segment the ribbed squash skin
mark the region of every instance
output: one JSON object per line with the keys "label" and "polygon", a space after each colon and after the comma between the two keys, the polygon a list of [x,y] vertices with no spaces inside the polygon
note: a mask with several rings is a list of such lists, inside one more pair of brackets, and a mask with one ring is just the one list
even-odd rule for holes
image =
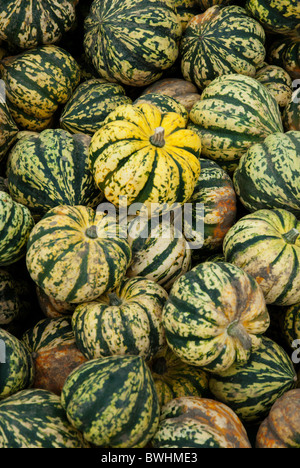
{"label": "ribbed squash skin", "polygon": [[199,13],[199,11],[198,0],[175,0],[175,5],[177,14],[180,20],[182,28],[182,31],[184,31],[189,20],[195,15]]}
{"label": "ribbed squash skin", "polygon": [[267,137],[264,142],[253,145],[241,158],[238,166],[233,175],[233,179],[235,190],[239,199],[248,210],[252,212],[266,208],[270,209],[279,208],[287,210],[299,217],[300,213],[300,175],[299,160],[300,132],[294,131],[283,133],[275,133]]}
{"label": "ribbed squash skin", "polygon": [[162,408],[161,418],[159,427],[152,441],[154,448],[162,449],[165,448],[251,448],[250,443],[245,428],[235,413],[227,406],[220,402],[208,398],[182,397],[171,401]]}
{"label": "ribbed squash skin", "polygon": [[153,105],[157,107],[160,111],[162,113],[174,112],[182,116],[188,124],[188,112],[184,106],[184,105],[175,99],[167,95],[160,93],[148,93],[146,94],[142,95],[133,102],[134,105],[139,105],[145,102]]}
{"label": "ribbed squash skin", "polygon": [[[157,203],[157,214],[176,203],[182,205],[192,193],[196,181],[200,173],[200,164],[198,160],[198,154],[201,148],[200,139],[196,133],[186,128],[186,120],[178,114],[172,112],[163,114],[153,105],[145,103],[138,106],[130,105],[124,105],[109,114],[103,127],[96,132],[92,138],[89,150],[90,168],[95,180],[96,184],[104,194],[107,200],[117,207],[138,203],[143,204],[146,212]],[[161,148],[152,139],[158,130],[164,128],[164,142]],[[150,214],[155,215],[153,209]]]}
{"label": "ribbed squash skin", "polygon": [[300,17],[299,4],[297,0],[247,0],[245,7],[252,16],[258,20],[269,33],[288,35],[297,35],[297,31],[300,32]]}
{"label": "ribbed squash skin", "polygon": [[287,391],[275,401],[267,417],[260,425],[256,437],[256,448],[300,448],[300,389],[298,388]]}
{"label": "ribbed squash skin", "polygon": [[[296,217],[287,210],[279,209],[262,209],[241,218],[231,227],[224,238],[223,249],[226,261],[242,268],[246,272],[255,278],[262,290],[267,304],[282,305],[287,306],[300,302],[300,268],[299,264],[300,254],[300,224]],[[283,236],[292,235],[293,240],[288,240]]]}
{"label": "ribbed squash skin", "polygon": [[280,66],[286,70],[289,74],[293,80],[300,78],[300,42],[296,39],[289,38],[284,36],[282,39],[277,40],[270,44],[268,51],[268,63]]}
{"label": "ribbed squash skin", "polygon": [[61,129],[48,129],[41,132],[26,135],[17,142],[9,153],[7,164],[7,175],[9,191],[13,199],[26,206],[30,209],[31,213],[40,217],[53,207],[60,205],[80,205],[96,207],[104,197],[96,186],[89,169],[88,151],[91,138],[87,135],[81,134],[73,134]]}
{"label": "ribbed squash skin", "polygon": [[88,442],[84,440],[82,434],[73,427],[68,421],[64,410],[61,405],[59,397],[51,392],[41,389],[25,389],[10,397],[3,400],[0,404],[0,448],[90,448]]}
{"label": "ribbed squash skin", "polygon": [[1,362],[0,381],[0,400],[4,399],[18,392],[31,386],[33,382],[34,374],[34,368],[31,354],[20,340],[9,332],[1,328],[0,329],[1,351],[4,342],[4,351],[5,363]]}
{"label": "ribbed squash skin", "polygon": [[20,203],[14,201],[8,193],[0,191],[0,265],[3,266],[12,264],[24,257],[26,253],[27,242],[30,234],[34,226],[34,220],[28,208]]}
{"label": "ribbed squash skin", "polygon": [[289,356],[283,348],[274,341],[267,337],[263,336],[260,346],[252,354],[248,362],[242,365],[234,365],[229,369],[221,374],[212,376],[209,381],[209,386],[212,393],[217,400],[222,402],[229,406],[241,419],[244,423],[259,423],[266,417],[275,401],[287,391],[295,387],[296,383],[296,373],[292,362]]}
{"label": "ribbed squash skin", "polygon": [[167,0],[163,2],[156,0],[123,0],[94,0],[85,22],[84,48],[87,55],[90,59],[100,76],[110,81],[117,81],[124,84],[136,86],[145,86],[160,78],[164,70],[172,66],[178,55],[178,45],[182,32],[181,23],[177,15],[174,2]]}
{"label": "ribbed squash skin", "polygon": [[11,322],[18,316],[21,306],[19,296],[17,290],[17,285],[14,280],[13,276],[7,271],[3,269],[0,269],[0,327],[7,324]]}
{"label": "ribbed squash skin", "polygon": [[132,100],[127,96],[123,87],[116,83],[112,83],[100,78],[94,78],[86,81],[80,84],[75,91],[64,107],[60,119],[60,126],[64,129],[72,133],[83,133],[91,136],[102,126],[105,119],[109,113],[119,106],[125,104],[131,104]]}
{"label": "ribbed squash skin", "polygon": [[283,114],[283,125],[286,132],[291,131],[300,131],[300,87],[294,91],[290,100],[284,109]]}
{"label": "ribbed squash skin", "polygon": [[66,344],[74,342],[74,335],[71,322],[71,318],[68,317],[64,318],[47,318],[40,320],[32,327],[27,330],[22,336],[22,341],[30,352],[36,352],[42,349],[46,350],[57,346],[62,343]]}
{"label": "ribbed squash skin", "polygon": [[80,80],[80,69],[78,64],[68,51],[54,45],[46,45],[33,49],[29,49],[18,55],[3,59],[0,63],[0,72],[5,83],[6,87],[6,92],[7,104],[13,118],[19,128],[32,131],[41,131],[47,128],[53,124],[54,114],[60,105],[65,104],[72,94]]}
{"label": "ribbed squash skin", "polygon": [[2,9],[0,15],[0,39],[6,40],[10,44],[24,49],[28,49],[43,44],[52,44],[59,41],[64,33],[70,29],[74,23],[76,15],[75,10],[75,6],[78,0],[62,0],[52,5],[42,0],[34,0],[25,3],[21,0],[4,0]]}
{"label": "ribbed squash skin", "polygon": [[28,242],[26,258],[27,268],[31,277],[36,284],[44,290],[46,294],[61,302],[79,303],[95,299],[108,290],[117,286],[123,277],[131,259],[131,251],[125,235],[120,231],[115,219],[102,213],[96,212],[91,208],[78,205],[73,207],[63,205],[53,208],[47,212],[43,219],[38,222],[32,231]]}
{"label": "ribbed squash skin", "polygon": [[275,99],[263,84],[251,77],[238,74],[223,75],[217,78],[205,88],[199,101],[195,103],[190,113],[190,123],[187,127],[198,133],[201,139],[202,151],[202,156],[216,161],[221,167],[230,172],[235,169],[241,156],[255,143],[261,142],[270,134],[277,132],[283,132],[283,129],[279,107]]}
{"label": "ribbed squash skin", "polygon": [[0,133],[0,161],[2,161],[6,155],[8,151],[15,141],[17,136],[18,130],[16,123],[13,120],[8,107],[4,100],[5,94],[5,89],[1,87],[1,80],[0,83],[0,120],[1,124]]}
{"label": "ribbed squash skin", "polygon": [[236,5],[223,7],[216,4],[203,13],[192,18],[186,28],[180,45],[182,74],[185,79],[192,82],[202,90],[218,76],[236,73],[254,77],[257,65],[265,59],[266,51],[264,46],[265,42],[265,32],[261,25],[247,14],[245,9]]}
{"label": "ribbed squash skin", "polygon": [[86,440],[98,447],[113,448],[143,448],[151,440],[157,429],[159,421],[159,405],[154,383],[150,371],[141,356],[112,356],[110,357],[91,360],[77,368],[68,378],[64,386],[61,397],[62,404],[72,425],[82,432]]}
{"label": "ribbed squash skin", "polygon": [[147,361],[165,345],[165,336],[161,318],[162,309],[168,296],[167,292],[159,285],[153,281],[139,277],[130,279],[124,279],[115,290],[101,296],[95,301],[78,305],[72,316],[72,326],[77,346],[88,359],[92,359],[115,355],[140,355]]}
{"label": "ribbed squash skin", "polygon": [[255,280],[241,269],[226,262],[205,262],[199,264],[191,270],[180,277],[174,284],[169,294],[169,298],[163,309],[163,324],[165,328],[166,338],[171,349],[184,362],[198,366],[209,372],[217,373],[226,370],[236,362],[246,362],[250,357],[252,351],[259,346],[261,334],[267,330],[270,320],[262,292]]}
{"label": "ribbed squash skin", "polygon": [[[203,256],[217,251],[222,247],[222,243],[225,235],[229,229],[235,222],[237,211],[237,203],[236,196],[232,181],[226,171],[213,161],[208,159],[200,158],[201,172],[197,182],[192,196],[187,203],[191,205],[191,219],[185,220],[184,232],[186,237],[189,241],[192,248],[192,258],[197,259]],[[203,207],[203,211],[199,208]]]}
{"label": "ribbed squash skin", "polygon": [[292,96],[292,80],[288,72],[281,67],[274,65],[265,64],[257,69],[256,73],[254,77],[256,79],[267,87],[276,100],[281,109],[287,105],[290,100]]}
{"label": "ribbed squash skin", "polygon": [[148,219],[144,217],[137,216],[132,219],[128,226],[128,241],[132,251],[132,260],[127,270],[126,274],[129,278],[140,276],[153,280],[168,290],[179,276],[189,270],[191,266],[191,251],[187,241],[180,230],[172,223],[171,216],[152,219]]}
{"label": "ribbed squash skin", "polygon": [[175,398],[190,396],[205,397],[210,395],[209,387],[208,383],[209,379],[208,374],[200,368],[183,363],[171,350],[169,346],[165,346],[162,350],[158,352],[150,362],[149,365],[155,385],[159,400],[160,407],[162,407]]}

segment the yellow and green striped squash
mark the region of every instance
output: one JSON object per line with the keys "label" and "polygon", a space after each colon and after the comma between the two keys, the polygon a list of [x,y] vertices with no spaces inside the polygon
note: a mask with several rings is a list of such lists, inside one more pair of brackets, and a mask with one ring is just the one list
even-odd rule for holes
{"label": "yellow and green striped squash", "polygon": [[22,342],[31,353],[39,351],[41,349],[47,350],[62,344],[70,344],[75,342],[75,338],[70,317],[61,317],[57,318],[49,318],[41,319],[30,328],[25,331],[21,338]]}
{"label": "yellow and green striped squash", "polygon": [[290,76],[287,71],[280,67],[276,65],[269,65],[265,63],[257,68],[254,78],[263,84],[264,84],[274,97],[279,105],[280,109],[284,108],[290,100],[292,96],[292,80]]}
{"label": "yellow and green striped squash", "polygon": [[203,89],[217,77],[234,73],[255,77],[257,65],[264,60],[266,55],[265,42],[265,33],[263,27],[255,20],[248,15],[245,9],[236,5],[224,6],[215,5],[201,14],[195,16],[191,19],[186,28],[180,44],[181,69],[183,77],[196,85],[199,89]]}
{"label": "yellow and green striped squash", "polygon": [[31,354],[27,349],[21,340],[11,333],[0,327],[1,362],[0,363],[1,368],[0,375],[0,401],[24,389],[28,388],[32,385],[34,377],[34,367]]}
{"label": "yellow and green striped squash", "polygon": [[294,81],[300,78],[300,41],[296,39],[291,38],[284,36],[282,39],[276,40],[269,45],[267,59],[268,63],[272,64],[277,65],[285,69],[289,74]]}
{"label": "yellow and green striped squash", "polygon": [[263,335],[261,345],[252,354],[248,362],[244,364],[235,364],[226,371],[218,375],[212,375],[209,381],[209,386],[212,393],[217,400],[229,406],[239,417],[245,423],[258,424],[266,417],[275,401],[285,392],[295,387],[296,383],[296,373],[293,363],[285,350],[271,339]]}
{"label": "yellow and green striped squash", "polygon": [[290,100],[287,104],[283,111],[282,117],[283,119],[283,125],[286,132],[295,131],[300,132],[300,88],[297,88],[293,93]]}
{"label": "yellow and green striped squash", "polygon": [[182,26],[182,31],[183,33],[190,19],[200,12],[199,11],[198,0],[174,0],[176,11]]}
{"label": "yellow and green striped squash", "polygon": [[294,340],[300,340],[300,302],[297,303],[283,309],[282,326],[282,332],[288,346],[291,350],[293,348]]}
{"label": "yellow and green striped squash", "polygon": [[5,101],[5,88],[1,86],[1,80],[0,82],[0,124],[1,122],[0,131],[0,162],[4,159],[9,150],[16,140],[18,132],[18,129],[16,124],[12,118],[11,114],[7,105]]}
{"label": "yellow and green striped squash", "polygon": [[57,42],[62,38],[63,34],[69,30],[75,22],[76,15],[75,6],[79,0],[61,0],[52,4],[43,0],[32,0],[29,2],[21,0],[3,0],[0,15],[0,38],[8,42],[9,44],[19,48],[28,49],[44,44],[52,44]]}
{"label": "yellow and green striped squash", "polygon": [[169,294],[169,298],[164,307],[162,316],[168,345],[181,360],[191,365],[198,366],[211,373],[218,373],[227,369],[235,363],[245,362],[250,359],[251,354],[260,344],[261,336],[269,327],[270,319],[262,291],[256,281],[241,268],[226,262],[202,262],[181,276],[174,284]]}
{"label": "yellow and green striped squash", "polygon": [[201,139],[202,151],[202,156],[214,160],[223,168],[229,172],[233,172],[237,165],[240,158],[253,144],[261,142],[270,134],[277,132],[284,132],[279,107],[275,99],[265,86],[252,77],[238,74],[230,74],[215,78],[204,90],[199,101],[195,103],[190,113],[190,121],[188,128],[198,133]]}
{"label": "yellow and green striped squash", "polygon": [[[200,174],[200,163],[198,159],[201,148],[200,138],[194,131],[186,129],[186,120],[178,114],[171,112],[162,115],[158,108],[146,102],[138,106],[132,105],[124,105],[109,114],[103,127],[93,135],[89,150],[90,168],[97,186],[104,194],[107,200],[117,207],[130,205],[134,203],[140,204],[146,215],[151,210],[152,215],[157,214],[175,204],[182,205],[192,194],[196,181]],[[156,210],[151,209],[156,205]]]}
{"label": "yellow and green striped squash", "polygon": [[165,344],[165,336],[161,318],[163,306],[168,296],[166,291],[154,281],[139,277],[129,279],[125,278],[116,289],[101,296],[95,301],[79,304],[72,315],[72,325],[77,345],[86,358],[91,359],[116,355],[140,355],[148,362]]}
{"label": "yellow and green striped squash", "polygon": [[111,83],[106,80],[99,78],[93,78],[81,83],[75,90],[73,94],[63,108],[60,118],[60,127],[72,133],[83,133],[91,136],[103,125],[104,121],[108,114],[121,105],[126,104],[131,104],[132,100],[127,96],[124,87],[117,83]]}
{"label": "yellow and green striped squash", "polygon": [[71,424],[81,432],[86,440],[97,447],[112,448],[143,448],[150,442],[158,427],[160,410],[155,386],[150,370],[141,356],[112,356],[104,358],[94,359],[81,365],[70,374],[66,381],[62,391],[61,398],[62,405]]}
{"label": "yellow and green striped squash", "polygon": [[86,53],[100,76],[112,82],[118,82],[133,86],[145,86],[159,79],[165,70],[171,67],[177,59],[179,51],[179,42],[182,32],[181,22],[177,14],[173,0],[122,0],[94,0],[89,13],[85,21],[84,48]]}
{"label": "yellow and green striped squash", "polygon": [[209,398],[189,397],[180,397],[174,399],[165,405],[162,409],[159,427],[152,440],[153,447],[157,449],[182,448],[186,449],[213,448],[251,448],[246,429],[236,414],[227,405]]}
{"label": "yellow and green striped squash", "polygon": [[238,166],[234,172],[233,177],[233,181],[236,193],[239,199],[246,208],[251,212],[263,209],[270,209],[279,208],[287,210],[299,217],[300,215],[300,166],[299,162],[300,132],[294,131],[290,131],[285,133],[275,133],[267,137],[262,143],[254,144],[241,158]]}
{"label": "yellow and green striped squash", "polygon": [[60,205],[49,210],[45,215],[35,226],[31,232],[28,242],[26,258],[27,269],[33,281],[48,295],[61,302],[80,303],[93,300],[109,290],[115,288],[122,279],[131,260],[131,250],[126,238],[126,233],[122,233],[114,217],[87,207],[78,205],[73,207],[64,205]]}
{"label": "yellow and green striped squash", "polygon": [[25,389],[3,400],[0,404],[0,448],[91,448],[88,442],[83,438],[82,434],[78,431],[70,424],[62,407],[59,396],[43,389]]}
{"label": "yellow and green striped squash", "polygon": [[30,211],[27,207],[20,203],[14,201],[8,193],[0,191],[0,265],[3,266],[12,264],[24,257],[26,253],[27,243],[30,234],[33,228],[35,223]]}
{"label": "yellow and green striped squash", "polygon": [[256,280],[264,294],[267,304],[288,306],[300,302],[300,223],[292,212],[282,209],[261,209],[240,218],[229,230],[224,238],[223,251],[226,261],[231,263],[241,268]]}
{"label": "yellow and green striped squash", "polygon": [[299,35],[300,29],[300,12],[298,0],[247,0],[245,6],[248,12],[261,23],[266,31],[273,34],[281,34],[285,36],[295,36]]}
{"label": "yellow and green striped squash", "polygon": [[191,366],[181,361],[176,354],[173,353],[169,346],[164,346],[163,349],[158,352],[149,363],[149,366],[153,377],[161,408],[175,398],[187,396],[207,397],[210,393],[209,388],[209,374],[200,368],[195,366]]}
{"label": "yellow and green striped squash", "polygon": [[11,273],[1,268],[0,271],[0,328],[12,322],[19,315],[21,304],[17,289],[17,284],[14,279]]}
{"label": "yellow and green striped squash", "polygon": [[53,125],[54,115],[57,110],[61,105],[65,104],[72,95],[80,80],[80,69],[78,64],[69,52],[55,45],[47,45],[27,50],[17,55],[13,56],[7,57],[0,61],[0,73],[5,84],[7,104],[13,118],[19,128],[24,130],[35,131],[41,131]]}
{"label": "yellow and green striped squash", "polygon": [[42,216],[50,209],[59,205],[80,205],[97,207],[103,198],[102,194],[96,186],[89,167],[88,151],[91,137],[83,134],[73,134],[61,129],[46,129],[39,133],[35,132],[25,135],[17,141],[9,153],[7,161],[7,179],[9,192],[13,199],[29,208],[32,214],[36,217]]}
{"label": "yellow and green striped squash", "polygon": [[136,99],[133,103],[135,105],[139,105],[145,103],[151,104],[155,106],[159,109],[162,114],[170,112],[174,112],[182,116],[186,121],[186,125],[188,122],[188,112],[183,104],[182,104],[174,98],[165,94],[159,93],[146,93],[148,94],[143,94]]}
{"label": "yellow and green striped squash", "polygon": [[172,285],[177,278],[190,269],[191,265],[191,252],[188,242],[182,234],[180,227],[175,225],[171,218],[172,212],[169,216],[165,215],[148,219],[142,216],[133,217],[129,222],[128,227],[128,241],[132,251],[132,260],[127,270],[126,275],[131,278],[138,276],[144,277],[154,281],[161,285],[164,289],[169,290]]}

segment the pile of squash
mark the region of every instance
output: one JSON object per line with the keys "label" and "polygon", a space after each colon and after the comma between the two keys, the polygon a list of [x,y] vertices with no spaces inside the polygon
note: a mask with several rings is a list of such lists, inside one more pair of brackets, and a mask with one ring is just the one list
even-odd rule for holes
{"label": "pile of squash", "polygon": [[300,448],[300,15],[299,0],[62,0],[57,2],[5,0],[0,5],[0,448],[249,448]]}

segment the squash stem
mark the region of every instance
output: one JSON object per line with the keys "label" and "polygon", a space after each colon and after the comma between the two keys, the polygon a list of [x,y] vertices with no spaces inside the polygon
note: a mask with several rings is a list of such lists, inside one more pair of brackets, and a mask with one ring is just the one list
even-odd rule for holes
{"label": "squash stem", "polygon": [[227,331],[228,335],[235,338],[239,339],[244,349],[249,350],[250,350],[252,345],[252,341],[250,336],[247,332],[244,326],[237,320],[235,320],[228,326]]}
{"label": "squash stem", "polygon": [[91,225],[93,226],[88,227],[85,232],[86,236],[92,239],[96,239],[98,237],[97,230],[97,226],[95,225]]}
{"label": "squash stem", "polygon": [[108,293],[109,301],[109,305],[112,306],[118,306],[122,304],[122,300],[119,298],[117,294],[113,292],[114,293]]}
{"label": "squash stem", "polygon": [[157,127],[156,129],[155,127],[154,136],[153,134],[150,138],[150,143],[153,144],[153,145],[161,148],[162,147],[165,145],[165,138],[164,140],[165,135],[165,131],[163,127]]}
{"label": "squash stem", "polygon": [[295,244],[295,243],[297,239],[300,234],[300,233],[296,228],[292,228],[291,230],[281,236],[285,239],[285,241],[290,244]]}

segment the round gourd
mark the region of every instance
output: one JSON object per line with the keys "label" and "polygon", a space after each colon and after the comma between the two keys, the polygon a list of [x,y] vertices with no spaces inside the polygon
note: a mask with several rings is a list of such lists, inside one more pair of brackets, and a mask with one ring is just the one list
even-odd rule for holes
{"label": "round gourd", "polygon": [[262,209],[241,218],[231,227],[224,238],[223,249],[226,261],[240,267],[257,281],[264,294],[267,304],[282,305],[292,305],[300,301],[300,223],[295,216],[287,210],[279,209]]}
{"label": "round gourd", "polygon": [[72,95],[80,80],[80,69],[78,64],[68,51],[54,45],[47,45],[27,50],[17,55],[5,58],[0,61],[0,73],[5,84],[7,104],[13,118],[17,125],[20,129],[39,132],[53,125],[54,115],[60,105],[65,104]]}
{"label": "round gourd", "polygon": [[293,131],[300,132],[300,87],[294,91],[290,100],[287,104],[283,111],[282,118],[283,116],[283,125],[286,132]]}
{"label": "round gourd", "polygon": [[118,82],[133,86],[145,86],[159,79],[164,71],[172,66],[177,58],[179,52],[178,45],[182,32],[181,22],[176,12],[174,2],[169,0],[163,2],[156,0],[126,0],[120,3],[116,0],[94,0],[89,13],[85,21],[84,48],[87,55],[100,76],[112,82]]}
{"label": "round gourd", "polygon": [[20,203],[14,201],[8,193],[0,191],[0,265],[3,266],[12,264],[24,257],[26,253],[27,242],[30,234],[34,226],[34,220],[28,208]]}
{"label": "round gourd", "polygon": [[[186,129],[186,120],[178,114],[172,112],[163,114],[153,105],[145,103],[138,106],[130,105],[124,105],[109,114],[103,127],[96,132],[92,138],[89,151],[90,168],[95,180],[96,184],[104,194],[106,199],[117,207],[140,204],[146,215],[151,210],[151,215],[159,214],[162,210],[171,208],[175,204],[182,205],[191,195],[200,172],[200,164],[197,158],[201,148],[199,136],[193,131]],[[156,210],[151,209],[156,206]]]}
{"label": "round gourd", "polygon": [[33,215],[40,217],[53,207],[60,205],[82,205],[96,208],[103,198],[102,194],[96,186],[89,169],[88,149],[91,139],[89,135],[79,134],[75,135],[61,129],[48,129],[38,133],[31,133],[19,139],[10,152],[7,161],[7,181],[10,194],[14,200],[28,207]]}
{"label": "round gourd", "polygon": [[219,76],[205,88],[200,99],[193,107],[190,113],[190,123],[187,127],[198,133],[201,139],[202,156],[216,161],[221,167],[230,172],[236,168],[240,158],[253,144],[261,142],[269,135],[278,132],[283,132],[283,129],[279,107],[275,99],[265,86],[252,77],[237,74]]}
{"label": "round gourd", "polygon": [[35,0],[28,2],[21,0],[5,0],[3,7],[0,13],[0,38],[6,41],[13,46],[25,49],[29,49],[42,44],[52,44],[58,42],[62,37],[64,33],[71,29],[75,22],[76,14],[75,7],[79,0],[61,0],[52,5],[42,0]]}
{"label": "round gourd", "polygon": [[21,304],[17,289],[17,285],[12,275],[7,271],[3,269],[0,269],[0,327],[10,323],[19,315]]}
{"label": "round gourd", "polygon": [[247,0],[245,7],[252,16],[260,22],[268,33],[278,34],[282,34],[286,36],[297,36],[297,34],[300,30],[300,13],[298,0]]}
{"label": "round gourd", "polygon": [[268,54],[267,59],[270,64],[278,65],[283,68],[288,72],[292,79],[292,80],[296,80],[300,78],[300,42],[295,38],[285,37],[285,36],[280,39],[273,41],[270,45],[268,49]]}
{"label": "round gourd", "polygon": [[230,368],[234,363],[246,362],[250,358],[252,351],[260,345],[261,336],[268,328],[270,321],[263,294],[256,281],[240,268],[225,262],[203,262],[184,274],[174,283],[163,311],[163,323],[165,330],[167,342],[174,353],[183,361],[192,365],[198,366],[209,372],[218,373]]}
{"label": "round gourd", "polygon": [[76,89],[71,97],[65,105],[60,116],[60,127],[72,133],[83,133],[91,136],[102,126],[107,115],[119,106],[125,104],[131,104],[132,100],[127,96],[123,87],[116,83],[112,83],[100,78],[94,78],[81,83]]}
{"label": "round gourd", "polygon": [[61,302],[79,303],[92,300],[109,290],[117,286],[122,279],[131,260],[131,251],[125,234],[121,232],[114,217],[100,212],[96,212],[91,208],[78,205],[73,207],[61,205],[48,211],[44,217],[37,223],[30,235],[27,248],[26,261],[28,271],[33,281],[48,295]]}
{"label": "round gourd", "polygon": [[171,401],[163,407],[160,420],[160,424],[157,431],[152,440],[153,447],[159,449],[174,448],[252,448],[247,433],[242,423],[235,413],[227,406],[220,402],[208,398],[186,397],[180,397]]}
{"label": "round gourd", "polygon": [[251,213],[261,209],[271,209],[278,208],[288,210],[296,216],[300,216],[300,181],[299,162],[300,132],[295,131],[291,131],[286,133],[275,133],[269,136],[261,143],[253,144],[241,158],[238,166],[234,172],[233,176],[233,180],[236,193],[239,199],[242,203]]}
{"label": "round gourd", "polygon": [[180,44],[181,60],[181,69],[184,79],[193,82],[199,89],[203,89],[218,76],[236,73],[254,77],[257,65],[264,60],[266,55],[265,45],[265,33],[263,27],[255,20],[249,16],[244,8],[235,5],[229,6],[223,6],[215,5],[201,14],[195,16],[189,21]]}
{"label": "round gourd", "polygon": [[143,95],[142,95],[133,102],[134,105],[139,105],[142,103],[146,103],[154,105],[159,109],[161,113],[175,112],[180,115],[184,118],[187,125],[188,121],[188,113],[185,107],[180,102],[173,98],[167,95],[159,93],[148,93]]}
{"label": "round gourd", "polygon": [[72,325],[77,345],[87,359],[92,359],[116,355],[141,355],[147,362],[165,345],[165,337],[161,317],[163,306],[168,296],[166,292],[160,285],[153,281],[139,277],[130,279],[124,279],[116,289],[101,296],[95,301],[81,304],[77,306],[72,316]]}
{"label": "round gourd", "polygon": [[5,101],[5,90],[1,85],[1,79],[0,81],[0,120],[1,124],[0,133],[0,163],[4,159],[7,153],[16,140],[18,132],[18,128],[11,115],[8,107]]}
{"label": "round gourd", "polygon": [[218,375],[212,375],[209,381],[209,386],[212,393],[217,400],[229,406],[245,424],[258,424],[267,416],[273,404],[282,395],[296,386],[296,373],[292,362],[289,356],[283,348],[274,341],[263,335],[261,344],[252,354],[248,362],[243,364],[234,364],[226,371]]}
{"label": "round gourd", "polygon": [[24,389],[28,388],[32,385],[34,377],[34,367],[32,358],[30,353],[20,339],[13,335],[9,332],[0,327],[0,344],[1,348],[0,373],[0,400],[5,399],[14,394]]}
{"label": "round gourd", "polygon": [[90,446],[79,431],[78,431],[70,424],[62,407],[59,397],[51,392],[41,389],[25,389],[12,396],[0,402],[0,448],[90,448]]}
{"label": "round gourd", "polygon": [[151,440],[157,429],[159,421],[159,408],[158,399],[151,373],[141,356],[113,356],[109,357],[91,360],[74,370],[67,380],[63,388],[61,399],[62,405],[71,424],[81,432],[86,440],[97,447],[114,448],[143,448]]}
{"label": "round gourd", "polygon": [[287,391],[275,401],[269,413],[264,421],[260,425],[256,437],[256,448],[300,448],[300,388]]}
{"label": "round gourd", "polygon": [[281,109],[286,106],[290,100],[292,96],[292,80],[288,72],[281,67],[274,65],[263,64],[262,66],[258,68],[254,77],[255,79],[264,84],[274,97]]}
{"label": "round gourd", "polygon": [[144,277],[156,282],[168,290],[179,276],[189,270],[191,266],[191,250],[187,241],[180,230],[180,226],[176,227],[171,218],[171,212],[170,216],[164,215],[161,217],[148,219],[140,216],[133,217],[128,226],[128,241],[132,251],[132,260],[127,270],[126,275],[131,278],[138,276]]}
{"label": "round gourd", "polygon": [[149,366],[153,377],[161,408],[170,401],[179,397],[190,396],[205,397],[210,394],[208,385],[209,377],[207,373],[198,367],[188,365],[180,360],[177,355],[172,352],[169,346],[165,346],[161,351],[159,351],[149,363]]}

